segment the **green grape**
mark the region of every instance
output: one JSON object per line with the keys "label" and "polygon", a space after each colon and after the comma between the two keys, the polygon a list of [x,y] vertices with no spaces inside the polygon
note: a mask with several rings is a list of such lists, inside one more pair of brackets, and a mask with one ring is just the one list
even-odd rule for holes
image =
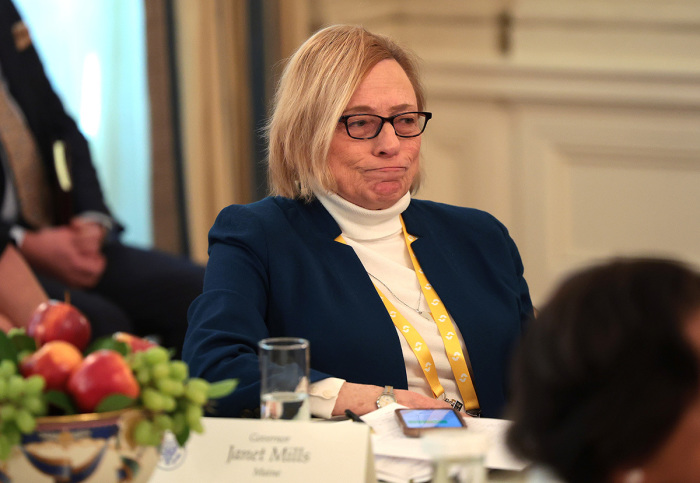
{"label": "green grape", "polygon": [[185,387],[183,383],[184,382],[172,380],[171,378],[171,386],[172,386],[170,391],[172,396],[178,397],[183,395],[184,393]]}
{"label": "green grape", "polygon": [[203,411],[201,406],[192,404],[189,404],[186,409],[185,415],[187,424],[191,427],[195,426],[200,420],[203,415]]}
{"label": "green grape", "polygon": [[4,378],[0,378],[0,400],[2,400],[6,397],[7,391],[7,383],[5,379]]}
{"label": "green grape", "polygon": [[167,412],[171,412],[175,410],[177,406],[176,399],[171,396],[165,395],[161,397],[163,397],[163,410]]}
{"label": "green grape", "polygon": [[145,366],[140,368],[137,372],[137,379],[143,387],[144,386],[152,382],[153,378],[152,379],[151,369]]}
{"label": "green grape", "polygon": [[130,357],[130,366],[133,371],[137,371],[138,370],[144,366],[144,357],[142,352],[135,352],[137,353],[132,353]]}
{"label": "green grape", "polygon": [[187,379],[189,375],[189,371],[188,367],[186,363],[182,361],[177,360],[171,362],[169,367],[170,373],[171,378],[177,381],[183,382]]}
{"label": "green grape", "polygon": [[206,403],[207,399],[207,394],[195,385],[188,384],[185,390],[184,396],[188,399],[193,403],[198,405],[202,405]]}
{"label": "green grape", "polygon": [[8,378],[13,375],[17,373],[17,369],[15,365],[12,361],[6,359],[1,361],[0,362],[0,378]]}
{"label": "green grape", "polygon": [[200,420],[199,420],[194,423],[189,425],[191,431],[193,431],[201,434],[202,433],[204,432],[204,429]]}
{"label": "green grape", "polygon": [[4,434],[0,434],[0,460],[6,460],[9,456],[13,445],[11,444],[6,435],[6,434],[2,433]]}
{"label": "green grape", "polygon": [[170,359],[169,352],[165,348],[158,346],[151,348],[144,352],[144,356],[145,360],[148,365],[154,366],[161,363],[166,363]]}
{"label": "green grape", "polygon": [[21,440],[21,434],[19,430],[16,425],[17,424],[12,424],[5,433],[6,437],[12,447],[20,444]]}
{"label": "green grape", "polygon": [[37,396],[25,396],[22,402],[22,406],[26,409],[32,414],[38,416],[43,415],[46,411],[46,407],[44,401],[41,397]]}
{"label": "green grape", "polygon": [[144,419],[139,421],[133,431],[133,438],[136,443],[140,445],[144,445],[157,446],[161,443],[163,435],[163,430],[157,428],[150,420]]}
{"label": "green grape", "polygon": [[147,443],[151,446],[158,446],[163,440],[163,430],[154,429],[151,433],[150,435],[150,439]]}
{"label": "green grape", "polygon": [[29,411],[23,408],[18,410],[16,414],[15,420],[18,427],[21,432],[27,434],[32,432],[36,427],[36,422],[35,418],[31,415]]}
{"label": "green grape", "polygon": [[141,367],[137,372],[136,377],[139,383],[143,386],[147,384],[151,381],[151,377],[150,370],[146,367]]}
{"label": "green grape", "polygon": [[158,411],[163,410],[164,398],[159,392],[152,388],[148,387],[143,390],[141,394],[141,398],[146,409],[153,411]]}
{"label": "green grape", "polygon": [[16,410],[14,406],[9,404],[7,404],[0,407],[0,419],[5,422],[14,421],[16,414]]}
{"label": "green grape", "polygon": [[6,396],[10,401],[16,401],[22,396],[24,388],[24,380],[21,376],[17,375],[12,375],[9,380],[7,387],[7,392]]}
{"label": "green grape", "polygon": [[163,430],[173,430],[173,419],[169,416],[165,414],[156,414],[153,418],[153,422],[158,429]]}
{"label": "green grape", "polygon": [[170,384],[171,380],[166,378],[165,379],[161,379],[155,380],[153,386],[158,390],[165,395],[171,395],[170,392],[171,387]]}
{"label": "green grape", "polygon": [[182,382],[165,378],[167,379],[160,379],[156,381],[156,386],[160,391],[166,395],[172,396],[176,397],[182,395],[184,391],[184,386]]}
{"label": "green grape", "polygon": [[157,381],[157,380],[167,378],[169,374],[169,365],[165,362],[161,362],[154,365],[151,370],[151,374],[153,379]]}
{"label": "green grape", "polygon": [[199,389],[204,392],[208,392],[210,387],[210,383],[207,381],[203,379],[199,378],[193,378],[188,381],[188,385],[191,385]]}
{"label": "green grape", "polygon": [[201,405],[205,404],[208,399],[208,393],[210,385],[207,381],[197,378],[193,378],[188,381],[185,394],[187,398],[191,400],[195,404]]}
{"label": "green grape", "polygon": [[42,393],[45,387],[45,382],[44,378],[38,375],[34,375],[24,380],[24,394],[30,396],[34,396],[38,395]]}
{"label": "green grape", "polygon": [[148,445],[150,440],[153,429],[153,425],[149,420],[143,419],[137,423],[133,431],[133,438],[136,443],[140,445]]}

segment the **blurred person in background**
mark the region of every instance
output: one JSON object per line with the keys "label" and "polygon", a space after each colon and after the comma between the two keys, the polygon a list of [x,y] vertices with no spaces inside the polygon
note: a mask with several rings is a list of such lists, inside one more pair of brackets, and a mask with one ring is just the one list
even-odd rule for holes
{"label": "blurred person in background", "polygon": [[513,452],[553,471],[566,482],[655,483],[700,482],[700,274],[678,262],[659,259],[620,259],[581,271],[562,283],[528,328],[514,360],[512,403],[508,415],[514,422],[507,437]]}
{"label": "blurred person in background", "polygon": [[[99,337],[122,331],[140,335],[155,335],[163,345],[180,352],[187,325],[186,314],[189,304],[201,291],[204,269],[184,258],[128,246],[119,241],[119,234],[123,229],[113,218],[105,202],[86,140],[71,117],[66,112],[47,78],[26,26],[10,0],[0,0],[0,184],[0,220],[10,226],[10,236],[35,273],[49,297],[62,300],[66,291],[70,291],[70,301],[84,313],[91,322],[93,337]],[[63,146],[67,159],[67,169],[61,169],[62,164],[55,150],[55,146]]]}

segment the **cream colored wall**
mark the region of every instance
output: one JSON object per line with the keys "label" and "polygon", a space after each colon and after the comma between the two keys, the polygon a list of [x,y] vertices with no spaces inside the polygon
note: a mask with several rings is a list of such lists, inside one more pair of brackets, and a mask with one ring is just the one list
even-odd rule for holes
{"label": "cream colored wall", "polygon": [[477,0],[356,0],[350,9],[347,3],[330,0],[301,1],[309,11],[308,29],[332,23],[362,23],[372,30],[395,36],[421,56],[430,109],[435,116],[424,136],[423,161],[429,178],[419,196],[445,202],[484,209],[499,217],[509,228],[520,249],[535,302],[540,304],[559,279],[570,270],[610,256],[658,254],[677,257],[700,265],[700,75],[700,2],[693,0],[524,0],[517,1]]}

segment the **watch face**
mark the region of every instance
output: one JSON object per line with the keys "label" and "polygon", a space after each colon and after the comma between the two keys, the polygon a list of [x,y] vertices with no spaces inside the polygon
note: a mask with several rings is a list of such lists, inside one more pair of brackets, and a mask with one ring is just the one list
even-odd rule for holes
{"label": "watch face", "polygon": [[377,403],[378,407],[383,407],[393,403],[396,402],[395,398],[392,396],[387,394],[383,394],[378,398]]}

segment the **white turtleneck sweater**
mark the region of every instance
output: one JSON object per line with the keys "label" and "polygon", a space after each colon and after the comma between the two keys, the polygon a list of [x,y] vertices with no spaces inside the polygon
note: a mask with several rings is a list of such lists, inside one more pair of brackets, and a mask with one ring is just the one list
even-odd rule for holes
{"label": "white turtleneck sweater", "polygon": [[[445,350],[441,336],[430,314],[430,310],[420,288],[405,242],[399,216],[410,204],[410,194],[406,193],[396,204],[386,210],[368,210],[348,202],[336,194],[315,192],[316,196],[341,228],[343,239],[352,247],[374,283],[396,308],[423,337],[434,359],[439,379],[448,398],[461,399]],[[328,378],[310,385],[310,402],[312,414],[329,419],[344,379]],[[408,389],[432,397],[432,391],[424,375],[420,364],[401,332],[397,328],[407,372]],[[466,356],[466,350],[461,334],[455,325],[462,348]]]}

